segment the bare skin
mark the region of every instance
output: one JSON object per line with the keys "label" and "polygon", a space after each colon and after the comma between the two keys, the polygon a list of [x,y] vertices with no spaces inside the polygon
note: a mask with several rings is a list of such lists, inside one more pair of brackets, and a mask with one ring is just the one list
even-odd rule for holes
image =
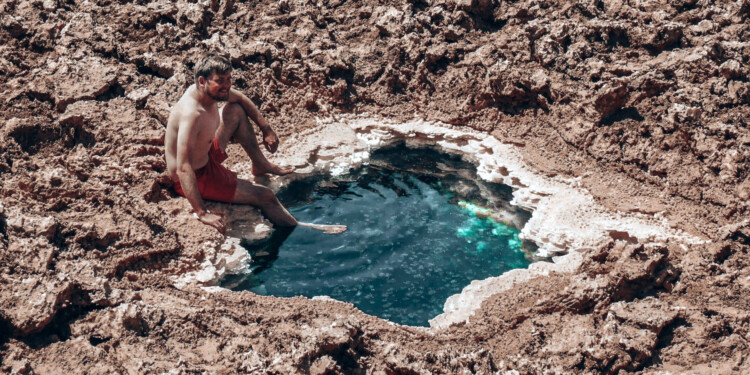
{"label": "bare skin", "polygon": [[[198,189],[195,172],[209,162],[209,150],[215,137],[220,149],[225,150],[231,138],[241,145],[252,161],[252,173],[257,176],[269,174],[282,175],[293,173],[292,169],[282,168],[268,161],[260,150],[261,143],[271,154],[277,150],[279,142],[277,135],[262,116],[254,104],[243,94],[231,88],[231,73],[221,74],[213,73],[207,78],[200,76],[197,83],[190,86],[172,109],[169,117],[165,139],[166,158],[168,171],[172,179],[179,182],[188,200],[201,222],[211,226],[224,233],[226,225],[220,216],[208,212]],[[232,203],[253,205],[261,209],[262,213],[276,226],[305,226],[331,234],[341,233],[347,229],[345,225],[322,225],[298,222],[281,204],[270,189],[245,180],[239,180]],[[264,139],[259,144],[252,128],[250,120],[259,126]],[[216,103],[221,100],[226,100],[227,104],[220,110]]]}

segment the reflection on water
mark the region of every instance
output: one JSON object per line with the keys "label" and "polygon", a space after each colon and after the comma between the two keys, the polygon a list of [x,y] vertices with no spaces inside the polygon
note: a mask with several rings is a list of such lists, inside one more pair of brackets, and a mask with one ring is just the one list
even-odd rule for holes
{"label": "reflection on water", "polygon": [[253,257],[253,273],[227,282],[234,284],[236,289],[278,296],[308,296],[325,295],[352,303],[364,312],[407,325],[428,325],[427,321],[440,313],[447,297],[460,291],[473,280],[496,276],[511,269],[529,266],[517,230],[527,221],[530,214],[507,204],[512,190],[506,186],[482,182],[476,178],[473,166],[457,157],[426,149],[413,150],[402,145],[373,153],[370,165],[343,177],[327,180],[320,178],[294,182],[278,196],[299,221],[346,224],[349,230],[340,235],[327,235],[303,226],[293,230],[277,229],[269,242],[247,246]]}

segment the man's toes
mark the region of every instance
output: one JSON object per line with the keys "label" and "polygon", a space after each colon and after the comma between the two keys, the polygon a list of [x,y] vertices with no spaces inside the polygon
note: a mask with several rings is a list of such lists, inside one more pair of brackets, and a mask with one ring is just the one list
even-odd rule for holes
{"label": "man's toes", "polygon": [[279,170],[277,174],[281,176],[290,174],[294,172],[294,168],[279,168]]}
{"label": "man's toes", "polygon": [[328,225],[325,231],[328,234],[338,234],[342,233],[348,229],[345,225]]}
{"label": "man's toes", "polygon": [[294,172],[294,168],[282,168],[276,165],[272,165],[266,168],[260,168],[252,167],[252,174],[256,176],[262,176],[268,174],[272,174],[282,176],[290,174]]}

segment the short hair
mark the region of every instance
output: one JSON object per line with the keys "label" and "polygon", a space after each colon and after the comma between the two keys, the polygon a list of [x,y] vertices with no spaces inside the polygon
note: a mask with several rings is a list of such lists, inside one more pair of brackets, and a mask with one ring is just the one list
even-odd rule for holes
{"label": "short hair", "polygon": [[214,54],[210,54],[198,61],[194,68],[194,76],[196,83],[200,77],[204,77],[206,80],[212,73],[225,74],[231,71],[232,67],[228,59],[224,57]]}

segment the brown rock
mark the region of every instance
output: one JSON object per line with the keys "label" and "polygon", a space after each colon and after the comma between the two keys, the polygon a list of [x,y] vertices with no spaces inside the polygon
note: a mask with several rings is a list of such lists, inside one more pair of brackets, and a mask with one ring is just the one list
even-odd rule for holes
{"label": "brown rock", "polygon": [[594,107],[599,114],[599,120],[600,120],[610,115],[622,107],[627,101],[629,97],[629,92],[626,84],[620,83],[610,85],[608,84],[599,89],[594,100]]}
{"label": "brown rock", "polygon": [[340,368],[336,362],[332,357],[326,355],[316,359],[310,367],[310,375],[330,375],[343,374]]}

